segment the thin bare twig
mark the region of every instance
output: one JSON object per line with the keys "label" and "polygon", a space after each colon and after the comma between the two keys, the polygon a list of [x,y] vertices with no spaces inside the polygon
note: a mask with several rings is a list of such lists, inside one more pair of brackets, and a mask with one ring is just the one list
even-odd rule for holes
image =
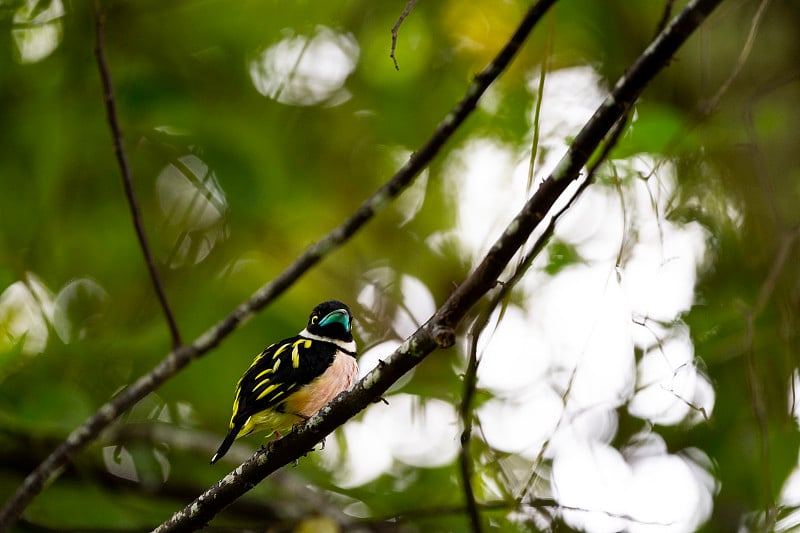
{"label": "thin bare twig", "polygon": [[[753,152],[753,156],[756,162],[756,176],[764,192],[764,196],[770,207],[769,211],[775,226],[779,228],[784,225],[780,211],[777,206],[773,183],[765,156],[760,148],[756,129],[753,118],[753,107],[758,95],[753,95],[742,109],[743,120]],[[747,38],[739,55],[737,61],[729,75],[706,106],[705,114],[709,114],[716,110],[721,100],[741,71],[751,52],[757,35],[760,24],[771,0],[762,0],[753,18]]]}
{"label": "thin bare twig", "polygon": [[726,81],[722,84],[707,105],[706,113],[710,113],[717,108],[721,99],[727,91],[732,83],[740,73],[751,52],[762,19],[771,0],[762,0],[753,19],[748,36],[738,58],[737,62]]}
{"label": "thin bare twig", "polygon": [[[612,128],[619,120],[654,76],[662,69],[676,51],[722,0],[694,0],[677,16],[627,71],[578,135],[556,168],[499,237],[481,262],[426,323],[407,339],[399,348],[348,391],[341,394],[314,416],[285,437],[274,442],[270,449],[260,450],[246,462],[230,473],[158,528],[156,532],[191,531],[206,524],[222,509],[280,467],[298,458],[338,427],[379,398],[396,381],[436,349],[451,347],[455,342],[455,329],[475,303],[496,285],[499,276],[569,185],[578,179],[579,172]],[[542,9],[539,1],[531,10]]]}
{"label": "thin bare twig", "polygon": [[549,30],[542,61],[537,90],[537,97],[534,109],[533,126],[533,135],[531,147],[531,151],[528,168],[528,172],[527,193],[531,190],[534,182],[536,163],[538,155],[540,132],[540,126],[541,110],[544,97],[544,92],[545,82],[549,67],[549,59],[552,53],[553,45],[553,24],[551,24]]}
{"label": "thin bare twig", "polygon": [[421,149],[412,155],[393,177],[362,203],[352,216],[318,242],[311,245],[285,270],[258,290],[247,300],[189,344],[174,349],[154,368],[105,404],[83,424],[74,430],[63,443],[26,477],[22,484],[0,510],[0,530],[12,523],[43,488],[47,481],[57,476],[60,469],[69,462],[71,457],[93,440],[120,415],[191,362],[214,348],[243,322],[271,302],[310,269],[348,240],[392,200],[399,195],[430,162],[474,110],[480,97],[509,64],[535,25],[556,0],[540,0],[530,8],[517,29],[495,58],[475,78],[468,88],[465,95],[443,119]]}
{"label": "thin bare twig", "polygon": [[[472,476],[473,472],[471,454],[472,418],[472,405],[477,386],[477,375],[478,363],[477,346],[480,333],[485,327],[492,312],[483,311],[473,323],[470,329],[469,355],[464,380],[462,399],[460,404],[459,413],[463,429],[460,437],[461,445],[459,455],[459,461],[462,489],[464,493],[467,512],[473,533],[479,533],[483,531],[479,508],[476,500],[472,483]],[[490,305],[493,311],[495,307]]]}
{"label": "thin bare twig", "polygon": [[490,297],[487,305],[476,318],[470,327],[469,334],[469,354],[464,379],[462,398],[459,408],[459,415],[463,427],[460,439],[459,466],[467,513],[470,519],[471,526],[473,533],[480,533],[483,529],[480,517],[480,507],[475,497],[472,482],[471,444],[472,436],[472,406],[477,387],[477,372],[480,361],[477,351],[478,342],[497,306],[507,298],[511,291],[528,270],[533,260],[541,251],[552,233],[555,221],[555,216],[542,236],[537,241],[532,250],[521,258],[513,276],[508,280],[498,284],[499,288]]}
{"label": "thin bare twig", "polygon": [[390,56],[394,64],[395,69],[399,71],[399,66],[395,55],[399,29],[405,19],[410,13],[418,0],[409,0],[406,6],[391,30],[391,49]]}
{"label": "thin bare twig", "polygon": [[784,225],[783,217],[778,204],[778,196],[775,192],[775,181],[770,169],[770,162],[761,144],[755,121],[754,114],[760,95],[756,94],[748,99],[742,110],[742,120],[748,138],[749,150],[754,163],[754,174],[762,190],[763,199],[769,207],[768,212],[775,229],[779,231]]}
{"label": "thin bare twig", "polygon": [[[465,507],[458,505],[442,505],[440,506],[417,508],[389,515],[383,515],[368,519],[369,522],[396,522],[404,520],[409,520],[441,517],[444,515],[462,515],[465,511]],[[500,511],[509,512],[517,508],[517,503],[513,501],[509,501],[497,500],[498,501],[487,502],[479,504],[480,510],[488,512],[493,511]],[[557,501],[549,499],[538,502],[533,502],[532,505],[538,507],[557,507]]]}
{"label": "thin bare twig", "polygon": [[101,11],[98,0],[94,4],[95,28],[95,53],[102,82],[107,115],[113,139],[114,148],[120,169],[125,193],[130,209],[136,234],[146,262],[150,277],[167,323],[171,337],[173,351],[182,345],[181,339],[177,323],[172,312],[147,239],[132,181],[132,173],[125,151],[114,98],[113,87],[104,49],[104,16]]}
{"label": "thin bare twig", "polygon": [[[738,75],[749,55],[762,17],[770,0],[762,0],[752,23],[748,37],[742,50],[726,81],[719,87],[713,97],[698,103],[692,115],[685,120],[683,125],[670,139],[666,144],[663,152],[672,152],[690,137],[689,133],[711,116],[716,110],[722,98]],[[798,77],[798,71],[794,70],[775,81],[779,84],[788,80],[792,80]],[[704,48],[700,48],[703,54]]]}
{"label": "thin bare twig", "polygon": [[674,0],[666,0],[662,14],[656,27],[656,35],[658,35],[666,26],[670,19],[672,13],[672,9],[674,4]]}
{"label": "thin bare twig", "polygon": [[[415,509],[392,515],[379,517],[366,520],[360,523],[372,523],[390,521],[394,522],[409,518],[416,519],[461,514],[466,510],[459,506],[438,506],[429,508]],[[594,510],[580,507],[560,505],[557,500],[549,498],[540,498],[524,502],[527,508],[541,509],[550,508],[590,513],[602,513],[609,517],[627,520],[638,524],[667,526],[671,523],[645,521],[639,520],[630,515]],[[512,511],[519,508],[518,503],[499,500],[480,504],[480,509],[484,511]]]}
{"label": "thin bare twig", "polygon": [[756,319],[762,313],[777,285],[778,279],[786,266],[792,250],[800,238],[800,225],[782,235],[778,251],[768,275],[761,286],[756,301],[752,307],[741,310],[745,324],[745,334],[744,343],[747,359],[747,378],[753,413],[759,428],[760,446],[760,457],[763,468],[762,492],[764,500],[765,524],[765,530],[771,529],[774,524],[777,514],[777,510],[772,487],[772,480],[769,467],[771,460],[769,426],[766,401],[763,382],[758,370],[755,343]]}

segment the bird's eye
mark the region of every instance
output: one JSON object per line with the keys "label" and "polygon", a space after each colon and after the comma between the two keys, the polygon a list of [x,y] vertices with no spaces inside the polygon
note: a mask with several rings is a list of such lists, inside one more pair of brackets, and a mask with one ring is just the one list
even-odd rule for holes
{"label": "bird's eye", "polygon": [[317,320],[318,322],[318,317],[317,315],[313,315],[310,320],[311,324],[316,324]]}

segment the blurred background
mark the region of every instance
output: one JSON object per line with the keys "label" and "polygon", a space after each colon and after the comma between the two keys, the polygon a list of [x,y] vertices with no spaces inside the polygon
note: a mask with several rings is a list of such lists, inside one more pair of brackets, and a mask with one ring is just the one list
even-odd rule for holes
{"label": "blurred background", "polygon": [[[798,416],[800,376],[800,135],[800,3],[788,1],[726,0],[645,91],[598,179],[560,220],[553,237],[484,329],[469,328],[485,302],[464,322],[455,348],[434,353],[375,404],[327,439],[327,446],[266,480],[209,524],[216,531],[472,531],[459,464],[465,372],[470,351],[478,360],[469,457],[483,527],[508,531],[790,531],[799,528]],[[406,2],[144,1],[103,3],[107,54],[123,136],[149,241],[184,341],[191,341],[288,266],[302,251],[345,219],[421,146],[478,73],[505,43],[530,4],[514,0],[418,2],[400,27],[394,69],[390,33]],[[155,527],[244,460],[263,442],[257,435],[240,440],[221,463],[207,463],[226,432],[236,380],[265,345],[301,330],[313,305],[330,297],[346,301],[354,312],[363,375],[411,334],[470,272],[625,70],[654,37],[667,5],[676,13],[685,2],[562,0],[553,8],[465,125],[398,200],[245,325],[135,406],[88,448],[27,508],[18,531],[139,531]],[[114,155],[95,58],[93,6],[81,0],[6,0],[0,2],[0,495],[5,502],[27,474],[96,409],[167,356],[171,341],[135,236]]]}

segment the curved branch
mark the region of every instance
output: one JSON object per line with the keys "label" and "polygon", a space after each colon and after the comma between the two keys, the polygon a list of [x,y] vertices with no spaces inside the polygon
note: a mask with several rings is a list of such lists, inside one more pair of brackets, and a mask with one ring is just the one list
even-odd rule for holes
{"label": "curved branch", "polygon": [[145,259],[150,277],[170,331],[173,350],[178,348],[182,343],[176,320],[168,302],[164,288],[156,267],[154,258],[149,246],[132,182],[132,174],[123,143],[121,130],[117,115],[110,73],[105,55],[104,44],[104,16],[100,10],[99,4],[96,0],[94,5],[95,25],[95,53],[103,87],[107,116],[113,139],[114,148],[120,169],[125,193],[129,205],[134,226],[141,249]]}
{"label": "curved branch", "polygon": [[285,437],[274,442],[270,450],[261,450],[214,485],[157,529],[157,533],[192,531],[203,526],[225,507],[283,465],[296,460],[338,427],[371,404],[379,400],[382,394],[403,375],[436,349],[450,347],[455,341],[455,329],[472,306],[494,286],[504,269],[570,183],[578,179],[579,173],[614,125],[624,115],[647,84],[665,65],[683,43],[722,0],[694,0],[671,22],[619,80],[612,91],[578,135],[559,164],[500,236],[482,261],[427,322],[408,338],[399,348],[355,385],[351,390],[341,394],[312,418]]}
{"label": "curved branch", "polygon": [[82,425],[74,430],[63,443],[26,477],[22,484],[0,510],[0,530],[10,525],[44,487],[45,483],[58,475],[58,470],[70,461],[70,457],[82,449],[118,417],[146,395],[153,391],[193,360],[203,355],[216,346],[242,323],[277,297],[311,268],[344,243],[406,188],[422,169],[428,165],[454,133],[474,110],[480,97],[509,64],[535,25],[557,0],[539,0],[528,11],[516,31],[491,63],[478,74],[468,88],[466,94],[444,118],[426,143],[398,171],[394,176],[363,203],[354,214],[320,241],[311,245],[284,271],[259,289],[246,301],[196,339],[193,343],[175,348],[153,369],[104,405]]}
{"label": "curved branch", "polygon": [[409,0],[405,8],[394,25],[391,30],[391,48],[390,57],[394,64],[395,69],[399,71],[399,65],[395,56],[399,29],[405,19],[410,13],[417,1],[418,0]]}

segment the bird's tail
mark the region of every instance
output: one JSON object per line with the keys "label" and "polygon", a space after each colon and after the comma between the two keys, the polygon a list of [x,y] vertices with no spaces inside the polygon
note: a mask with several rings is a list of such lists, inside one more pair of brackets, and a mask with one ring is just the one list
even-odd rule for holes
{"label": "bird's tail", "polygon": [[212,458],[210,462],[212,465],[226,454],[241,430],[241,425],[235,425],[229,432],[219,447],[219,448]]}

